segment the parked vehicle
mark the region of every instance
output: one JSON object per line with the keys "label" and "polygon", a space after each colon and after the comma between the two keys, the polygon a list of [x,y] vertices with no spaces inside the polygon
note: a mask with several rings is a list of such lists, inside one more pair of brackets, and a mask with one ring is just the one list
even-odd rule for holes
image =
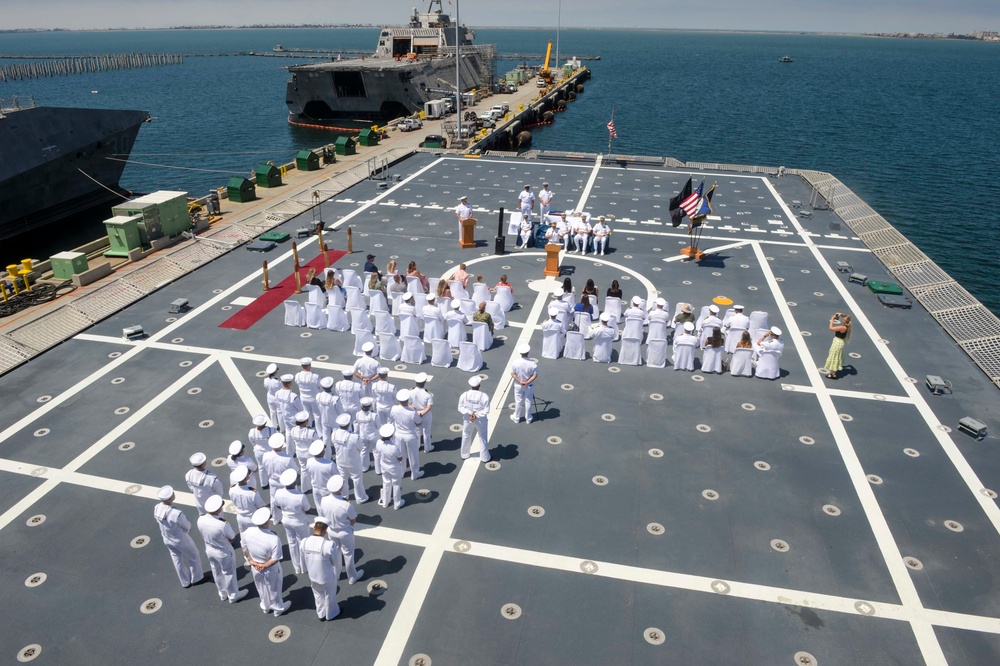
{"label": "parked vehicle", "polygon": [[481,126],[493,129],[496,125],[495,119],[492,111],[487,111],[480,115],[478,119]]}
{"label": "parked vehicle", "polygon": [[405,132],[411,131],[422,128],[422,123],[420,120],[413,118],[406,118],[397,125],[399,130]]}

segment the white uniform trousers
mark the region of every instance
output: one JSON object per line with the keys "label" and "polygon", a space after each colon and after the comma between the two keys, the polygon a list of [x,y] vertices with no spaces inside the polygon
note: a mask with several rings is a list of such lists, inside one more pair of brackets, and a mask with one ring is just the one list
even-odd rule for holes
{"label": "white uniform trousers", "polygon": [[227,552],[207,547],[206,553],[215,583],[221,599],[225,601],[235,601],[238,592],[234,553],[231,549]]}
{"label": "white uniform trousers", "polygon": [[333,619],[341,612],[337,600],[337,591],[339,574],[339,570],[333,579],[324,583],[320,582],[311,582],[311,587],[313,592],[317,614],[320,619],[329,620]]}
{"label": "white uniform trousers", "polygon": [[433,412],[431,410],[421,417],[421,423],[418,427],[418,434],[421,440],[424,452],[430,452],[434,450],[432,438],[432,416]]}
{"label": "white uniform trousers", "polygon": [[419,472],[419,436],[400,433],[397,431],[395,438],[396,442],[405,451],[406,459],[404,462],[404,474],[405,472],[405,464],[408,463],[410,468],[411,477]]}
{"label": "white uniform trousers", "polygon": [[587,234],[576,234],[574,237],[576,251],[581,253],[586,251]]}
{"label": "white uniform trousers", "polygon": [[177,544],[165,544],[170,554],[174,566],[182,586],[187,587],[201,581],[204,576],[204,570],[199,551],[190,536],[186,535]]}
{"label": "white uniform trousers", "polygon": [[514,383],[514,398],[515,406],[513,416],[514,419],[519,419],[523,406],[523,413],[527,423],[532,422],[533,390],[533,383],[525,387],[518,383]]}
{"label": "white uniform trousers", "polygon": [[594,238],[594,248],[595,254],[599,252],[603,255],[606,249],[608,238],[608,236],[604,236],[600,237],[596,236]]}
{"label": "white uniform trousers", "polygon": [[298,464],[299,472],[300,490],[304,493],[308,492],[312,490],[311,475],[309,471],[307,471],[306,464],[309,458],[298,458],[296,455],[296,460]]}
{"label": "white uniform trousers", "polygon": [[267,398],[267,406],[268,406],[270,422],[275,430],[284,430],[284,424],[279,421],[278,403],[271,393],[268,393]]}
{"label": "white uniform trousers", "polygon": [[532,207],[527,205],[522,205],[520,211],[522,219],[530,221],[532,212]]}
{"label": "white uniform trousers", "polygon": [[357,578],[357,572],[355,564],[355,540],[353,531],[348,532],[331,532],[329,535],[334,542],[340,544],[340,551],[342,555],[344,563],[344,570],[346,571],[348,578]]}
{"label": "white uniform trousers", "polygon": [[520,229],[520,239],[521,247],[526,248],[532,236],[532,227],[527,229]]}
{"label": "white uniform trousers", "polygon": [[377,423],[379,428],[386,424],[390,422],[389,420],[389,416],[392,405],[391,405],[384,408],[376,406]]}
{"label": "white uniform trousers", "polygon": [[310,415],[310,422],[314,428],[318,428],[320,421],[320,413],[318,403],[314,400],[308,400],[304,399],[300,397],[304,412],[307,411]]}
{"label": "white uniform trousers", "polygon": [[345,481],[343,492],[344,499],[350,499],[350,494],[347,481],[350,480],[350,485],[352,486],[356,502],[360,504],[368,501],[368,496],[364,484],[362,470],[343,466],[338,467],[341,475]]}
{"label": "white uniform trousers", "polygon": [[466,417],[463,424],[463,429],[461,447],[461,456],[463,459],[471,457],[471,445],[475,432],[478,431],[481,440],[480,459],[483,462],[488,462],[490,458],[487,433],[488,421],[486,417],[477,417],[476,421],[471,421]]}
{"label": "white uniform trousers", "polygon": [[295,574],[302,574],[306,572],[304,554],[301,549],[301,544],[311,533],[309,527],[305,525],[290,525],[282,523],[286,532],[286,536],[289,549],[289,558],[292,563]]}
{"label": "white uniform trousers", "polygon": [[399,508],[401,501],[401,482],[403,471],[402,464],[390,468],[382,467],[382,487],[380,495],[380,504],[386,508],[391,502],[395,508]]}
{"label": "white uniform trousers", "polygon": [[251,566],[252,575],[255,586],[261,599],[261,606],[266,613],[283,607],[282,596],[282,581],[283,577],[282,566],[280,562],[260,572]]}

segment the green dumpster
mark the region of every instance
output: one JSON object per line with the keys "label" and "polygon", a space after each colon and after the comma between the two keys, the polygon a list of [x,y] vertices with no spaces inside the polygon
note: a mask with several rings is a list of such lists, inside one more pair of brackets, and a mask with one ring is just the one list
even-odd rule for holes
{"label": "green dumpster", "polygon": [[227,193],[229,200],[238,203],[243,203],[252,201],[256,199],[255,186],[253,182],[246,178],[233,176],[229,179],[227,186]]}
{"label": "green dumpster", "polygon": [[103,255],[107,257],[128,257],[130,252],[137,248],[141,248],[141,240],[138,226],[142,216],[117,216],[104,221],[108,234],[110,248]]}
{"label": "green dumpster", "polygon": [[65,280],[71,279],[75,275],[82,273],[88,270],[88,263],[86,254],[79,252],[61,252],[50,256],[50,265],[53,272],[53,276],[58,279]]}
{"label": "green dumpster", "polygon": [[319,156],[311,150],[302,150],[297,153],[295,160],[297,170],[302,171],[311,171],[320,169],[319,160]]}
{"label": "green dumpster", "polygon": [[379,141],[379,134],[369,128],[361,130],[359,137],[359,143],[363,146],[377,146]]}
{"label": "green dumpster", "polygon": [[354,138],[347,136],[342,136],[337,139],[335,144],[336,148],[336,154],[344,156],[356,154],[356,144]]}
{"label": "green dumpster", "polygon": [[262,164],[257,166],[254,172],[257,186],[268,188],[279,187],[282,183],[281,172],[279,168],[271,164]]}

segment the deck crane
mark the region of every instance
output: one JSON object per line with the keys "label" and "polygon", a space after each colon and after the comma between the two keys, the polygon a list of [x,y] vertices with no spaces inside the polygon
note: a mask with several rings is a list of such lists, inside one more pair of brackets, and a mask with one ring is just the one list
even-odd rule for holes
{"label": "deck crane", "polygon": [[553,81],[553,77],[552,72],[549,66],[552,49],[552,43],[550,39],[547,48],[544,63],[539,73],[540,78],[543,79],[546,85],[551,85]]}

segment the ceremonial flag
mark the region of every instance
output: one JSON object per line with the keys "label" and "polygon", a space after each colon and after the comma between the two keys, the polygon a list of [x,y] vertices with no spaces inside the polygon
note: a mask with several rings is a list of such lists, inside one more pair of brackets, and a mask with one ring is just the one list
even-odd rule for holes
{"label": "ceremonial flag", "polygon": [[611,139],[617,138],[617,135],[613,119],[608,122],[607,126],[609,133]]}
{"label": "ceremonial flag", "polygon": [[696,212],[690,216],[691,220],[691,230],[701,225],[706,217],[712,214],[711,200],[717,184],[714,184],[701,200],[698,205]]}
{"label": "ceremonial flag", "polygon": [[681,202],[691,195],[692,191],[692,180],[690,176],[687,182],[678,194],[670,199],[669,206],[669,210],[671,217],[673,227],[678,227],[682,222],[684,215],[684,211],[680,208]]}
{"label": "ceremonial flag", "polygon": [[693,217],[698,210],[700,201],[702,197],[704,181],[701,182],[696,190],[681,201],[680,206],[689,218]]}

